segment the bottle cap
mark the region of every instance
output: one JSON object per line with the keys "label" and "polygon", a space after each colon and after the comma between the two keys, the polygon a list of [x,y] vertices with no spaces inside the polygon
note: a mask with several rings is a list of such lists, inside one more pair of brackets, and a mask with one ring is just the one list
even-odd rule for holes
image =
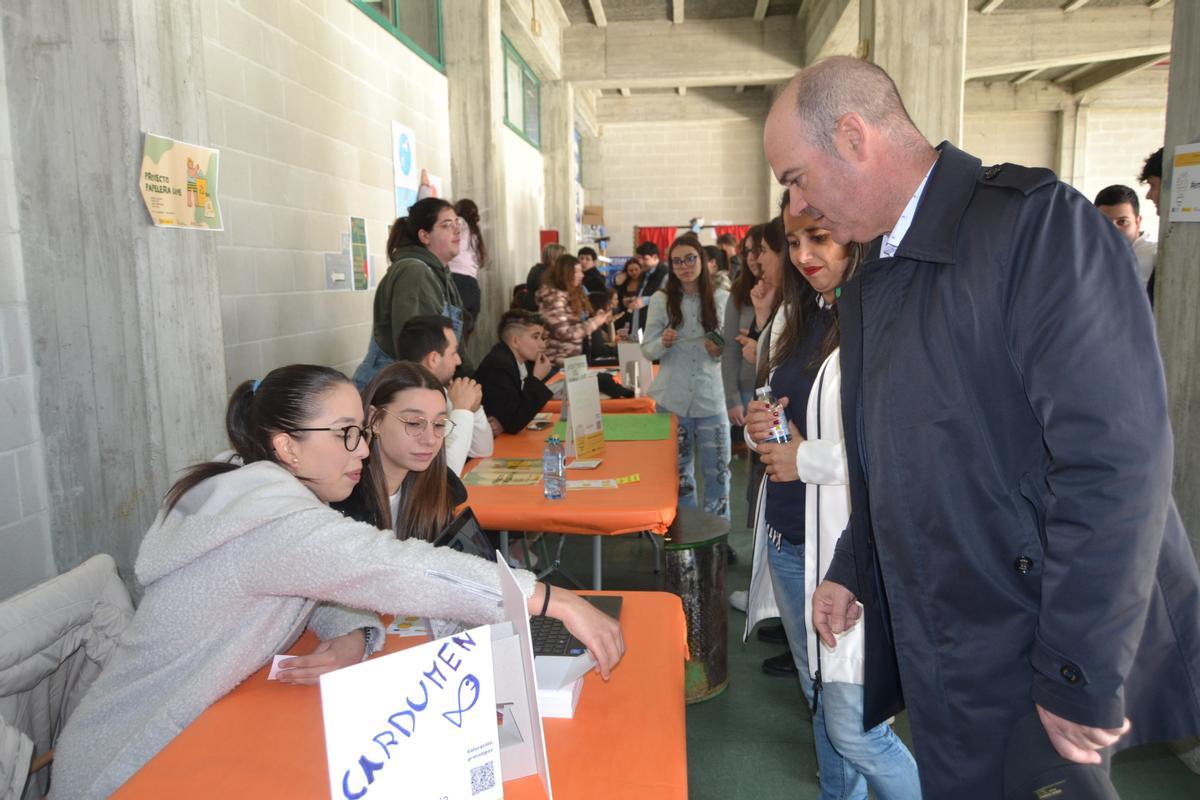
{"label": "bottle cap", "polygon": [[560,444],[561,440],[557,436],[553,435],[547,438],[547,444]]}
{"label": "bottle cap", "polygon": [[756,396],[763,397],[771,394],[772,390],[769,385],[765,385],[756,389]]}

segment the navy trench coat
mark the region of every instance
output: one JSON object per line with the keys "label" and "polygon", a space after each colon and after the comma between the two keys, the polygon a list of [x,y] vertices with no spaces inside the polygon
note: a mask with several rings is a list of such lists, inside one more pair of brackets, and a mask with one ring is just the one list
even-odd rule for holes
{"label": "navy trench coat", "polygon": [[839,300],[845,440],[850,469],[852,516],[826,577],[849,587],[866,606],[865,729],[907,706],[926,800],[945,797],[1000,798],[1004,747],[1013,724],[1039,705],[1067,719],[1092,726],[1119,727],[1127,715],[1134,725],[1118,747],[1200,733],[1200,574],[1171,496],[1173,448],[1162,368],[1151,312],[1129,246],[1087,200],[1046,171],[1009,165],[982,168],[979,160],[944,143],[910,228],[893,258],[880,259],[878,242]]}

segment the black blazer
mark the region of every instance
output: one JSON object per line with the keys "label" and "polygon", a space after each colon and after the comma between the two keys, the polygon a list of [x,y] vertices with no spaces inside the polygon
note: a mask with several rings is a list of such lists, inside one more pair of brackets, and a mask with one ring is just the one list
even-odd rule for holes
{"label": "black blazer", "polygon": [[521,431],[554,395],[543,382],[533,375],[532,364],[527,363],[527,376],[522,384],[516,358],[510,348],[502,342],[494,346],[476,370],[474,378],[482,387],[484,409],[486,414],[499,420],[505,432],[512,434]]}

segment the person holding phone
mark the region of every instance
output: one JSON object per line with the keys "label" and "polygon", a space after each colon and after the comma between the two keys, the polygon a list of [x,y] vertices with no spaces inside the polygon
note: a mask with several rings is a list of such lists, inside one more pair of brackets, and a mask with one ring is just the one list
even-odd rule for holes
{"label": "person holding phone", "polygon": [[669,275],[665,289],[652,295],[642,347],[647,357],[660,361],[660,371],[649,391],[660,409],[678,416],[679,505],[688,508],[698,508],[694,462],[698,453],[704,484],[704,511],[730,518],[730,433],[720,362],[723,346],[720,334],[728,293],[713,287],[704,250],[694,233],[678,237],[668,250]]}

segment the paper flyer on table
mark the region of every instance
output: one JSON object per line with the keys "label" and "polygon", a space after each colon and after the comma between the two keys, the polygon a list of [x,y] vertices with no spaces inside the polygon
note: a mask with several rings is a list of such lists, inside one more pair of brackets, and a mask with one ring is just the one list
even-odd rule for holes
{"label": "paper flyer on table", "polygon": [[321,675],[320,686],[330,790],[332,798],[441,798],[445,800],[495,800],[503,796],[490,628],[484,625],[453,636]]}

